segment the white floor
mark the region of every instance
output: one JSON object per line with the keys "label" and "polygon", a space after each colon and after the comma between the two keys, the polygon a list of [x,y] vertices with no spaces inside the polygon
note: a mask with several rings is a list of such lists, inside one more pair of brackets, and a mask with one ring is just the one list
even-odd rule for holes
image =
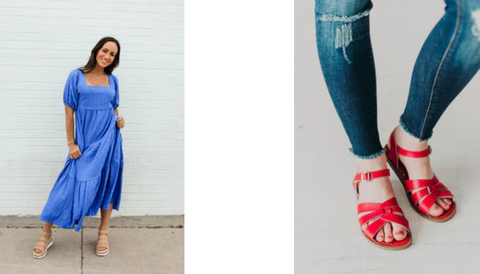
{"label": "white floor", "polygon": [[[480,265],[480,148],[478,140],[480,136],[480,78],[478,74],[446,112],[435,129],[431,144],[433,148],[432,163],[437,176],[455,194],[457,201],[457,214],[451,221],[441,224],[434,223],[420,217],[410,206],[399,182],[392,171],[391,178],[397,198],[409,221],[413,234],[413,245],[404,251],[386,251],[372,246],[361,234],[356,217],[356,200],[351,183],[355,170],[355,158],[347,151],[350,145],[329,97],[320,69],[316,52],[313,7],[314,1],[297,1],[295,7],[295,213],[295,273],[438,273],[478,273]],[[373,43],[377,67],[379,127],[382,142],[385,143],[404,108],[414,62],[424,40],[443,12],[442,1],[427,0],[421,2],[407,0],[394,3],[375,1],[371,19]]]}

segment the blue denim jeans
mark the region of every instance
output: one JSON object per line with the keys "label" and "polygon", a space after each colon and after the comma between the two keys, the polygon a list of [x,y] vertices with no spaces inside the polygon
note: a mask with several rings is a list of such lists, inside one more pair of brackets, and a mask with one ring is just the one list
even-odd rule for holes
{"label": "blue denim jeans", "polygon": [[[369,14],[373,6],[370,0],[316,0],[315,12],[316,16],[316,29],[318,53],[323,74],[332,100],[352,145],[352,152],[359,158],[368,159],[377,157],[384,152],[379,139],[377,124],[376,80],[374,61],[369,31]],[[432,135],[433,129],[441,116],[449,105],[473,77],[480,68],[480,0],[445,0],[446,6],[444,15],[436,25],[426,40],[416,61],[412,77],[407,104],[400,118],[400,125],[410,134],[421,141],[428,140]]]}

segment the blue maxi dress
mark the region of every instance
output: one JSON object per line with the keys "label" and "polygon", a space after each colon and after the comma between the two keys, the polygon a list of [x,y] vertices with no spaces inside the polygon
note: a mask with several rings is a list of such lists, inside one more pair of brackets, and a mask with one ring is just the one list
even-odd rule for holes
{"label": "blue maxi dress", "polygon": [[84,217],[97,215],[99,208],[109,210],[109,204],[113,204],[114,209],[119,210],[123,177],[123,161],[122,138],[120,130],[116,125],[117,116],[114,111],[119,105],[119,90],[117,77],[111,74],[109,76],[109,86],[88,86],[84,73],[80,70],[76,69],[69,74],[65,87],[63,96],[64,104],[75,110],[75,140],[82,154],[78,159],[74,160],[67,156],[66,162],[55,183],[39,219],[45,222],[51,222],[62,228],[72,228],[76,225],[76,232],[81,230]]}

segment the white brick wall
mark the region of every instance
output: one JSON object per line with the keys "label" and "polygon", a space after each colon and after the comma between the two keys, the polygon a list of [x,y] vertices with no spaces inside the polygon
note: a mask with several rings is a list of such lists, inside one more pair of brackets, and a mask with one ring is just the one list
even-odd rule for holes
{"label": "white brick wall", "polygon": [[99,39],[105,36],[112,36],[120,41],[122,48],[120,65],[114,72],[120,83],[120,115],[125,117],[127,127],[123,128],[125,167],[121,209],[113,215],[171,215],[184,214],[183,160],[184,148],[183,135],[183,0],[96,0],[86,1],[64,0],[1,0],[0,5],[0,215],[39,215],[54,183],[65,162],[67,152],[62,95],[65,82],[70,71],[85,64],[93,47]]}

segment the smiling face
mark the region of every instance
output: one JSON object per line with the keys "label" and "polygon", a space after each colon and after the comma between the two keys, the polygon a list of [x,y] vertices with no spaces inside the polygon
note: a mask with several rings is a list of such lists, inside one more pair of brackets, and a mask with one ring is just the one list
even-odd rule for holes
{"label": "smiling face", "polygon": [[107,67],[108,66],[113,62],[118,51],[118,48],[115,42],[110,41],[105,43],[102,47],[97,53],[96,59],[97,65],[103,68]]}

